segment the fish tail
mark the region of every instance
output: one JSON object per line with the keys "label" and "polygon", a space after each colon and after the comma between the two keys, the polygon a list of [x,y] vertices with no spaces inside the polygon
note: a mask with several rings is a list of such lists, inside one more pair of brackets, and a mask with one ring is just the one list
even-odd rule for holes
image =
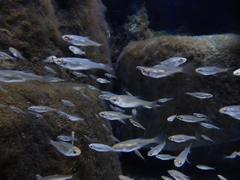
{"label": "fish tail", "polygon": [[114,70],[111,65],[109,65],[103,64],[103,69],[109,73],[113,73],[114,71]]}

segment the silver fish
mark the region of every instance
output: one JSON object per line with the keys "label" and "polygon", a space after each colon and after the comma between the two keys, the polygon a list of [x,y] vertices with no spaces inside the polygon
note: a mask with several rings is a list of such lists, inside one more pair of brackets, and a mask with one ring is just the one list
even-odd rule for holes
{"label": "silver fish", "polygon": [[202,134],[201,136],[204,140],[212,142],[214,142],[214,140],[213,140],[207,136]]}
{"label": "silver fish", "polygon": [[226,180],[228,179],[223,176],[219,174],[216,176],[221,180]]}
{"label": "silver fish", "polygon": [[139,123],[139,122],[134,120],[131,118],[130,117],[129,121],[132,125],[141,129],[146,130],[146,128]]}
{"label": "silver fish", "polygon": [[169,175],[171,176],[176,180],[190,180],[190,177],[187,176],[181,172],[180,172],[176,170],[168,170]]}
{"label": "silver fish", "polygon": [[187,135],[179,134],[180,135],[175,135],[168,137],[169,140],[175,142],[180,143],[185,142],[191,140],[196,140],[196,137]]}
{"label": "silver fish", "polygon": [[77,115],[71,115],[65,112],[59,110],[55,112],[60,116],[65,118],[73,122],[80,121],[81,121],[85,120]]}
{"label": "silver fish", "polygon": [[134,96],[128,95],[116,95],[111,97],[110,96],[109,100],[111,103],[117,106],[124,108],[134,108],[142,106],[142,107],[149,108],[157,107],[161,106],[157,104],[159,100],[155,101],[146,101],[138,98]]}
{"label": "silver fish", "polygon": [[196,168],[203,170],[215,170],[215,168],[208,166],[200,164],[195,166],[198,167]]}
{"label": "silver fish", "polygon": [[117,152],[131,152],[139,149],[145,146],[153,143],[157,143],[159,140],[159,138],[144,139],[138,138],[136,139],[132,139],[121,142],[116,144],[112,146],[113,150]]}
{"label": "silver fish", "polygon": [[183,57],[172,57],[167,59],[163,61],[161,61],[158,65],[152,66],[155,67],[161,67],[162,65],[167,66],[172,66],[177,67],[183,64],[187,61],[187,59]]}
{"label": "silver fish", "polygon": [[120,180],[133,180],[135,179],[122,175],[120,175],[118,176]]}
{"label": "silver fish", "polygon": [[155,156],[157,159],[164,160],[172,160],[176,158],[176,156],[174,156],[167,154],[159,154]]}
{"label": "silver fish", "polygon": [[203,67],[200,67],[195,70],[197,73],[205,76],[215,75],[219,73],[227,72],[229,69],[227,68],[222,68],[215,66],[207,66]]}
{"label": "silver fish", "polygon": [[235,151],[233,152],[229,155],[225,156],[225,158],[229,159],[233,159],[239,156],[240,158],[240,150],[239,152]]}
{"label": "silver fish", "polygon": [[17,58],[22,60],[26,60],[25,56],[24,58],[23,56],[18,50],[12,47],[9,47],[9,50],[13,56]]}
{"label": "silver fish", "polygon": [[6,82],[8,83],[23,82],[36,80],[39,81],[43,80],[43,77],[41,76],[39,76],[33,73],[21,71],[15,70],[0,70],[0,82]]}
{"label": "silver fish", "polygon": [[233,72],[233,75],[238,76],[240,76],[240,68],[236,70]]}
{"label": "silver fish", "polygon": [[56,148],[59,152],[65,156],[70,157],[75,157],[80,155],[81,154],[81,150],[77,147],[69,143],[65,142],[61,142],[50,140],[50,144]]}
{"label": "silver fish", "polygon": [[197,98],[200,99],[208,99],[213,97],[213,95],[209,93],[201,92],[186,92],[186,94]]}
{"label": "silver fish", "polygon": [[0,61],[3,60],[14,60],[14,57],[11,56],[4,52],[1,52],[0,50]]}
{"label": "silver fish", "polygon": [[209,120],[205,118],[200,118],[193,115],[177,115],[176,118],[181,121],[189,123],[196,123],[205,121]]}
{"label": "silver fish", "polygon": [[160,177],[164,180],[174,180],[171,178],[166,176],[162,176]]}
{"label": "silver fish", "polygon": [[177,114],[173,115],[172,115],[167,118],[168,123],[169,122],[172,122],[176,119],[177,115]]}
{"label": "silver fish", "polygon": [[57,75],[57,72],[52,68],[48,66],[44,66],[44,68],[47,72],[52,74]]}
{"label": "silver fish", "polygon": [[178,156],[175,158],[174,163],[175,167],[180,167],[184,165],[187,160],[187,157],[190,152],[191,144],[189,146],[184,149],[184,150],[180,152]]}
{"label": "silver fish", "polygon": [[149,151],[148,151],[147,155],[150,156],[155,156],[160,153],[163,149],[165,147],[166,143],[164,140],[163,142],[162,142],[158,145],[154,147]]}
{"label": "silver fish", "polygon": [[53,59],[54,63],[62,67],[63,68],[76,71],[77,70],[83,70],[100,69],[108,72],[112,72],[114,70],[110,66],[106,64],[93,62],[94,61],[85,58],[69,57],[61,57],[63,58],[59,58]]}
{"label": "silver fish", "polygon": [[69,46],[69,50],[74,54],[79,55],[85,55],[85,51],[84,51],[79,48],[75,46]]}
{"label": "silver fish", "polygon": [[91,143],[93,144],[89,144],[89,148],[99,152],[108,152],[113,151],[113,148],[107,145],[98,143]]}
{"label": "silver fish", "polygon": [[240,120],[240,105],[233,105],[229,106],[226,106],[220,109],[219,112],[223,114],[229,115],[231,117],[235,119]]}
{"label": "silver fish", "polygon": [[68,180],[72,179],[73,175],[54,175],[43,177],[37,174],[36,176],[36,180]]}
{"label": "silver fish", "polygon": [[31,106],[27,108],[29,109],[27,110],[39,113],[44,113],[53,111],[57,111],[55,110],[57,109],[46,106]]}
{"label": "silver fish", "polygon": [[76,105],[74,104],[70,101],[65,99],[62,99],[61,102],[62,102],[64,106],[69,107],[74,107]]}
{"label": "silver fish", "polygon": [[60,135],[56,137],[61,141],[68,142],[77,141],[78,139],[74,137],[65,135]]}
{"label": "silver fish", "polygon": [[132,117],[132,116],[124,114],[120,112],[110,111],[104,111],[102,112],[101,113],[100,111],[99,116],[107,120],[113,121],[117,120],[115,121],[120,121],[120,122],[125,124],[125,121],[123,121]]}
{"label": "silver fish", "polygon": [[88,76],[86,74],[79,72],[73,71],[72,74],[78,78],[87,78]]}
{"label": "silver fish", "polygon": [[65,41],[73,45],[78,46],[94,46],[98,47],[102,45],[101,44],[94,41],[85,36],[71,35],[64,35],[63,34],[62,39]]}
{"label": "silver fish", "polygon": [[104,76],[111,79],[117,79],[117,78],[114,74],[106,73],[105,72]]}
{"label": "silver fish", "polygon": [[212,124],[207,123],[203,122],[201,123],[200,124],[200,125],[206,128],[211,129],[215,129],[220,130],[220,128]]}
{"label": "silver fish", "polygon": [[108,84],[112,82],[108,80],[103,78],[97,78],[96,81],[101,84]]}

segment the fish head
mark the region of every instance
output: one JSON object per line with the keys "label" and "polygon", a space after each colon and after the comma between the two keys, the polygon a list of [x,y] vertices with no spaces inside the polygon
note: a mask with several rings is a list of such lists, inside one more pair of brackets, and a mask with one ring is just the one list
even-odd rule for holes
{"label": "fish head", "polygon": [[57,58],[53,59],[54,63],[58,65],[62,65],[64,63],[64,59],[62,58]]}
{"label": "fish head", "polygon": [[236,70],[232,73],[236,76],[240,76],[240,69]]}
{"label": "fish head", "polygon": [[67,154],[70,156],[79,156],[81,154],[81,150],[77,147],[73,147],[69,153]]}
{"label": "fish head", "polygon": [[101,117],[106,117],[106,113],[104,112],[100,112],[99,115]]}
{"label": "fish head", "polygon": [[119,105],[121,101],[121,98],[117,96],[113,96],[109,98],[109,101],[114,104],[117,105]]}
{"label": "fish head", "polygon": [[68,35],[63,35],[62,38],[63,40],[68,42],[72,40],[72,38]]}
{"label": "fish head", "polygon": [[95,149],[95,145],[93,144],[89,144],[89,148],[94,150]]}
{"label": "fish head", "polygon": [[176,118],[182,121],[183,119],[184,121],[184,117],[180,115],[175,117],[178,117]]}
{"label": "fish head", "polygon": [[185,163],[179,159],[175,159],[174,161],[174,165],[177,167],[180,167]]}
{"label": "fish head", "polygon": [[228,114],[230,109],[228,107],[224,107],[219,110],[219,112],[223,114]]}

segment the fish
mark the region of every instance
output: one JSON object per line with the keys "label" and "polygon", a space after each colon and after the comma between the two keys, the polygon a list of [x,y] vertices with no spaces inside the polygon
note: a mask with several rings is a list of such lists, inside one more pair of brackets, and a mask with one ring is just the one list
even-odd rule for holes
{"label": "fish", "polygon": [[146,130],[146,128],[137,121],[136,121],[131,118],[130,117],[129,121],[132,125],[141,129]]}
{"label": "fish", "polygon": [[31,114],[37,118],[39,119],[43,119],[43,115],[40,114],[35,112],[30,112],[30,114]]}
{"label": "fish", "polygon": [[161,105],[157,104],[162,100],[160,99],[156,101],[148,101],[140,99],[134,96],[128,95],[114,95],[116,96],[111,96],[109,99],[109,101],[113,104],[122,108],[131,108],[142,107],[140,106],[147,108],[151,109],[151,108],[155,107],[159,107]]}
{"label": "fish", "polygon": [[94,41],[90,39],[88,38],[90,37],[76,35],[72,35],[66,34],[68,35],[64,35],[63,34],[62,39],[65,41],[73,45],[78,46],[94,46],[98,47],[102,45],[101,44]]}
{"label": "fish", "polygon": [[213,140],[207,136],[202,134],[201,136],[204,140],[212,142],[214,142],[214,140]]}
{"label": "fish", "polygon": [[104,76],[111,79],[117,79],[117,78],[114,74],[106,73],[105,72]]}
{"label": "fish", "polygon": [[219,130],[222,129],[212,124],[204,122],[201,122],[200,125],[208,129],[214,129]]}
{"label": "fish", "polygon": [[238,76],[240,76],[240,68],[236,69],[234,72],[233,70],[233,75]]}
{"label": "fish", "polygon": [[227,180],[227,178],[219,174],[216,176],[221,180]]}
{"label": "fish", "polygon": [[201,170],[216,170],[214,169],[216,168],[205,165],[200,164],[195,166],[197,167],[197,168]]}
{"label": "fish", "polygon": [[167,154],[159,154],[155,156],[157,159],[164,160],[172,160],[176,158],[176,156],[174,156]]}
{"label": "fish", "polygon": [[23,55],[20,53],[21,52],[16,49],[12,47],[9,47],[9,50],[13,56],[17,58],[22,60],[26,60],[25,56],[24,58]]}
{"label": "fish", "polygon": [[80,121],[81,121],[85,120],[77,115],[71,115],[65,112],[59,110],[55,112],[60,116],[69,120],[73,122]]}
{"label": "fish", "polygon": [[181,172],[180,172],[176,170],[168,170],[169,175],[171,176],[176,180],[190,180],[190,177],[187,176]]}
{"label": "fish", "polygon": [[168,123],[169,122],[172,122],[176,119],[177,115],[177,114],[173,115],[172,115],[167,118]]}
{"label": "fish", "polygon": [[57,72],[52,68],[48,66],[44,66],[44,68],[47,72],[52,74],[57,75]]}
{"label": "fish", "polygon": [[124,120],[128,119],[132,117],[131,115],[127,115],[120,112],[112,111],[103,111],[99,113],[99,116],[107,120],[112,121],[118,121],[124,124],[126,124]]}
{"label": "fish", "polygon": [[155,78],[162,78],[167,77],[173,75],[177,73],[182,73],[184,72],[182,67],[163,66],[153,67],[138,66],[136,67],[139,71],[140,69],[141,74],[148,77]]}
{"label": "fish", "polygon": [[73,54],[78,55],[85,55],[86,54],[85,51],[84,51],[79,48],[75,46],[69,46],[69,49]]}
{"label": "fish", "polygon": [[168,137],[169,140],[174,142],[179,143],[185,142],[191,140],[196,140],[196,137],[187,135],[179,134],[180,135],[175,135]]}
{"label": "fish", "polygon": [[235,151],[233,152],[229,155],[225,156],[226,159],[233,159],[239,156],[240,158],[240,150],[239,152]]}
{"label": "fish", "polygon": [[111,81],[104,78],[97,78],[96,81],[101,84],[107,84],[111,83]]}
{"label": "fish", "polygon": [[204,118],[200,118],[193,115],[177,115],[176,118],[181,121],[189,123],[197,123],[205,121],[208,121],[208,119]]}
{"label": "fish", "polygon": [[81,154],[81,150],[77,147],[69,143],[65,142],[61,142],[50,140],[50,144],[54,147],[63,155],[69,157],[75,157],[80,155]]}
{"label": "fish", "polygon": [[80,70],[87,70],[98,69],[103,70],[109,72],[113,72],[113,68],[111,67],[107,64],[93,62],[92,60],[84,58],[70,57],[60,57],[62,58],[57,58],[53,59],[53,62],[59,66],[65,69],[77,71]]}
{"label": "fish", "polygon": [[233,105],[229,106],[226,106],[219,109],[219,112],[223,114],[229,115],[231,117],[235,119],[240,120],[240,105]]}
{"label": "fish", "polygon": [[73,178],[73,175],[54,175],[43,177],[41,175],[37,174],[36,176],[36,180],[69,180]]}
{"label": "fish", "polygon": [[174,163],[175,167],[180,167],[184,165],[187,160],[187,157],[190,152],[191,144],[189,146],[184,149],[184,150],[180,152],[178,156],[175,158]]}
{"label": "fish", "polygon": [[43,79],[43,77],[41,76],[39,76],[33,73],[21,71],[15,70],[0,70],[0,82],[13,83],[17,83],[29,81],[34,81],[34,80],[38,81],[42,81]]}
{"label": "fish", "polygon": [[78,78],[86,78],[89,77],[85,74],[80,72],[74,71],[71,73]]}
{"label": "fish", "polygon": [[150,144],[155,143],[157,143],[159,141],[159,137],[155,137],[157,138],[144,139],[140,138],[127,140],[113,145],[112,147],[114,151],[119,152],[131,152],[137,150],[138,150],[143,147]]}
{"label": "fish", "polygon": [[72,136],[63,135],[59,135],[58,137],[57,135],[58,140],[62,141],[67,142],[77,141],[78,139]]}
{"label": "fish", "polygon": [[74,104],[70,101],[65,99],[62,99],[61,102],[62,102],[64,106],[69,107],[74,107],[76,105]]}
{"label": "fish", "polygon": [[167,59],[163,61],[161,61],[158,65],[152,66],[155,67],[161,67],[162,65],[167,66],[172,66],[177,67],[183,64],[187,61],[187,59],[183,57],[172,57]]}
{"label": "fish", "polygon": [[47,113],[45,112],[57,111],[55,110],[57,109],[46,106],[32,106],[28,107],[28,110],[33,112],[40,113]]}
{"label": "fish", "polygon": [[166,176],[162,176],[160,177],[164,180],[172,180],[172,178]]}
{"label": "fish", "polygon": [[8,107],[14,112],[19,114],[23,113],[24,115],[24,111],[21,109],[15,106],[11,105]]}
{"label": "fish", "polygon": [[135,179],[122,175],[120,175],[118,176],[120,180],[133,180]]}
{"label": "fish", "polygon": [[108,145],[104,144],[96,143],[91,143],[90,145],[89,143],[89,148],[94,150],[98,152],[107,152],[114,151],[112,147]]}
{"label": "fish", "polygon": [[213,95],[209,93],[201,92],[186,92],[186,94],[199,99],[209,99],[213,97]]}
{"label": "fish", "polygon": [[42,61],[45,63],[53,63],[56,58],[57,60],[57,57],[55,56],[48,56],[47,58]]}
{"label": "fish", "polygon": [[195,68],[196,73],[206,76],[216,75],[217,74],[226,72],[230,69],[226,68],[223,68],[215,66],[206,66],[204,67],[200,67],[196,69]]}
{"label": "fish", "polygon": [[165,147],[166,143],[167,142],[163,141],[161,143],[156,146],[150,149],[152,150],[148,151],[147,155],[150,156],[155,156],[160,153],[163,149]]}
{"label": "fish", "polygon": [[5,60],[14,60],[14,57],[11,56],[4,52],[1,52],[0,50],[0,61]]}

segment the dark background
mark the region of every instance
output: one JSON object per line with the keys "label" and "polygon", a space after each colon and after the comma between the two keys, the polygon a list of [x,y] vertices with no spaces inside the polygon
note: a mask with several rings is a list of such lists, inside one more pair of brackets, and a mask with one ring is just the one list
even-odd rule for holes
{"label": "dark background", "polygon": [[117,28],[123,24],[127,20],[127,16],[133,14],[140,9],[144,2],[148,12],[150,23],[150,28],[157,31],[166,31],[172,33],[192,34],[194,35],[207,34],[222,33],[235,32],[235,33],[240,31],[239,14],[239,5],[238,0],[102,0],[107,8],[106,16],[108,21],[113,29]]}

